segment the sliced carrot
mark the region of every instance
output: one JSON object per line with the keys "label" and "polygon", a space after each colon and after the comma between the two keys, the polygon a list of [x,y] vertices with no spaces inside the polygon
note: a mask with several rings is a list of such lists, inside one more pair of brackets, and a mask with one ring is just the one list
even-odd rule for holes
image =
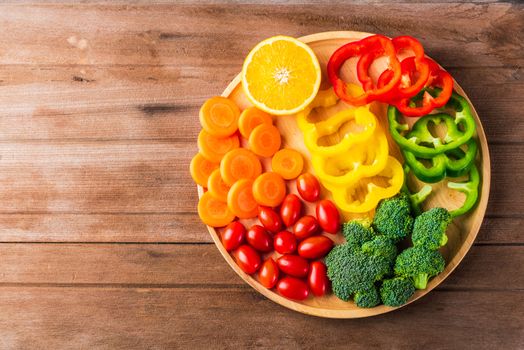
{"label": "sliced carrot", "polygon": [[278,206],[283,200],[286,194],[286,188],[284,180],[281,175],[274,172],[268,172],[257,177],[253,183],[253,195],[258,204],[265,206],[274,207]]}
{"label": "sliced carrot", "polygon": [[220,173],[225,183],[231,186],[239,179],[249,179],[253,180],[262,172],[262,168],[259,158],[252,152],[243,148],[238,148],[230,151],[224,156],[220,164]]}
{"label": "sliced carrot", "polygon": [[254,153],[263,157],[270,157],[278,151],[280,147],[281,143],[281,136],[279,130],[275,126],[266,124],[261,124],[253,129],[249,137],[249,147]]}
{"label": "sliced carrot", "polygon": [[298,151],[291,149],[284,148],[276,152],[272,158],[272,170],[277,173],[281,175],[284,179],[288,180],[293,179],[299,176],[303,169],[303,163],[304,163],[302,155]]}
{"label": "sliced carrot", "polygon": [[238,127],[241,134],[244,138],[248,139],[252,131],[255,127],[259,125],[264,124],[272,125],[272,116],[269,114],[253,106],[246,109],[242,112],[239,118]]}
{"label": "sliced carrot", "polygon": [[230,188],[223,180],[220,173],[220,169],[216,169],[210,174],[208,181],[208,192],[215,198],[222,201],[226,202],[228,193]]}
{"label": "sliced carrot", "polygon": [[200,122],[204,130],[215,136],[224,137],[234,134],[238,128],[238,119],[240,114],[240,110],[236,104],[231,100],[227,98],[219,96],[215,96],[207,100],[201,107],[199,115]]}
{"label": "sliced carrot", "polygon": [[242,219],[253,218],[258,215],[258,205],[254,198],[252,189],[253,185],[253,181],[250,179],[241,179],[236,182],[231,188],[228,194],[227,199],[227,203],[229,210],[233,213],[238,217]]}
{"label": "sliced carrot", "polygon": [[200,199],[198,205],[198,213],[202,221],[207,225],[215,227],[220,227],[225,226],[234,220],[235,216],[230,210],[227,205],[227,203],[216,199],[209,192],[205,192]]}
{"label": "sliced carrot", "polygon": [[217,137],[210,134],[202,129],[198,136],[198,147],[200,152],[204,157],[210,161],[219,163],[225,154],[231,150],[239,147],[239,139],[236,134],[226,137]]}
{"label": "sliced carrot", "polygon": [[204,157],[201,153],[197,153],[191,161],[190,166],[190,172],[193,179],[198,185],[205,187],[207,186],[209,176],[213,171],[219,167],[219,163],[211,162]]}

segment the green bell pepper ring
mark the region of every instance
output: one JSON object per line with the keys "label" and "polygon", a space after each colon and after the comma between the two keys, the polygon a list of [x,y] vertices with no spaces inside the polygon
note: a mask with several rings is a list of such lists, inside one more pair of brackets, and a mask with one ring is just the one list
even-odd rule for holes
{"label": "green bell pepper ring", "polygon": [[404,165],[403,169],[405,174],[404,178],[405,180],[401,191],[407,195],[410,201],[412,209],[415,215],[420,215],[422,212],[421,206],[422,204],[432,192],[432,186],[426,183],[418,192],[414,193],[411,191],[408,185],[408,178],[410,170],[409,165]]}
{"label": "green bell pepper ring", "polygon": [[451,189],[456,190],[465,194],[466,198],[462,206],[454,210],[450,211],[451,217],[454,218],[464,214],[471,210],[475,205],[477,201],[478,197],[478,193],[480,181],[480,176],[477,168],[474,163],[470,170],[469,175],[469,180],[465,182],[460,183],[456,182],[448,182],[447,187]]}
{"label": "green bell pepper ring", "polygon": [[[451,150],[460,146],[468,141],[474,134],[476,126],[468,103],[466,99],[454,92],[444,109],[455,109],[455,118],[445,113],[432,114],[421,117],[413,126],[412,130],[409,131],[409,126],[399,122],[400,112],[395,106],[390,105],[388,109],[388,117],[390,132],[393,138],[403,151],[411,151],[416,157],[430,159],[437,155]],[[428,129],[428,125],[430,121],[436,124],[445,123],[447,128],[446,135],[442,141],[439,137],[434,137]],[[424,88],[418,96],[426,91],[432,94],[437,94],[439,89],[428,90]]]}
{"label": "green bell pepper ring", "polygon": [[423,182],[431,183],[435,183],[440,181],[446,177],[459,177],[464,175],[468,172],[475,160],[477,152],[477,144],[474,138],[472,138],[466,143],[467,149],[465,152],[460,148],[456,148],[448,152],[439,154],[428,160],[431,164],[431,167],[426,167],[422,160],[416,157],[414,153],[406,150],[402,152],[405,160],[407,164],[411,169],[416,177]]}

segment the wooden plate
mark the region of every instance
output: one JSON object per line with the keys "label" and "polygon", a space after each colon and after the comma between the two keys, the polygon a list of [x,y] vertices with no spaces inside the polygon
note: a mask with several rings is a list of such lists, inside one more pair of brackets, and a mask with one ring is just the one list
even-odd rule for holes
{"label": "wooden plate", "polygon": [[[486,209],[490,185],[490,162],[487,141],[480,121],[476,112],[470,102],[477,126],[477,140],[480,144],[477,165],[481,171],[482,182],[477,207],[466,215],[455,219],[448,229],[448,244],[440,250],[447,261],[445,270],[429,282],[427,289],[417,291],[408,303],[413,302],[429,292],[443,281],[457,266],[470,248],[480,228]],[[331,318],[353,318],[373,316],[398,309],[381,305],[370,309],[358,308],[351,302],[343,302],[332,294],[322,297],[311,297],[301,302],[289,300],[279,295],[273,290],[268,290],[253,277],[243,272],[222,245],[219,232],[212,227],[208,227],[209,232],[221,254],[236,273],[251,286],[263,295],[277,303],[293,310],[312,315]],[[340,31],[314,34],[299,38],[311,47],[318,57],[323,73],[323,82],[321,89],[328,88],[325,69],[328,60],[333,51],[345,43],[361,39],[372,34],[359,32]],[[304,145],[301,133],[296,124],[294,116],[274,117],[275,123],[281,132],[283,139],[283,147],[289,147],[297,150],[304,154],[306,171],[314,172],[308,159],[309,153]],[[427,207],[441,206],[452,209],[460,206],[464,198],[461,193],[448,191],[444,181],[433,186],[433,194],[425,203]],[[223,92],[222,96],[231,98],[243,109],[251,105],[242,91],[239,74]],[[378,103],[373,106],[373,110],[383,125],[387,125],[386,106]],[[343,74],[346,79],[356,81],[356,75],[350,61],[344,68]],[[378,62],[370,68],[371,76],[384,70],[385,62]],[[331,115],[335,110],[343,108],[338,105],[319,113],[319,117]],[[392,155],[400,156],[395,144],[389,140]],[[288,191],[296,193],[295,184],[288,181]],[[468,98],[460,87],[455,81],[455,91]],[[344,242],[342,237],[339,233],[336,237],[328,235],[338,243]],[[259,220],[241,220],[248,227]],[[264,169],[270,169],[269,159],[263,159]],[[307,213],[314,213],[314,205],[305,208]],[[200,197],[204,190],[199,186],[198,191]],[[329,197],[329,193],[324,190],[323,197]]]}

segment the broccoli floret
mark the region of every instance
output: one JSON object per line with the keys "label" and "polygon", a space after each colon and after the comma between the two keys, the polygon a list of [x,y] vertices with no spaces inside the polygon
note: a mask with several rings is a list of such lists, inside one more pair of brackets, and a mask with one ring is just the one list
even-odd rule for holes
{"label": "broccoli floret", "polygon": [[376,236],[373,240],[366,242],[362,245],[362,251],[369,255],[376,255],[381,256],[385,258],[392,264],[393,264],[397,255],[397,248],[393,241],[388,238],[384,236],[380,235],[381,236]]}
{"label": "broccoli floret", "polygon": [[430,250],[422,246],[414,246],[406,249],[397,256],[394,269],[395,273],[400,276],[412,278],[416,289],[425,289],[429,279],[443,271],[445,266],[445,261],[441,254],[436,250]]}
{"label": "broccoli floret", "polygon": [[382,200],[378,206],[373,221],[374,228],[379,233],[389,238],[395,242],[399,241],[406,237],[412,230],[414,218],[411,215],[411,207],[409,199],[405,194],[402,193],[394,197]]}
{"label": "broccoli floret", "polygon": [[343,224],[342,232],[347,242],[351,245],[355,245],[359,247],[365,242],[371,240],[374,236],[374,232],[371,226],[371,221],[367,219],[356,219]]}
{"label": "broccoli floret", "polygon": [[409,299],[415,292],[415,288],[413,282],[411,278],[400,277],[396,277],[396,278],[384,280],[380,289],[380,294],[383,304],[389,306],[400,306],[406,303]]}
{"label": "broccoli floret", "polygon": [[365,291],[360,291],[356,293],[355,294],[354,299],[355,303],[358,307],[365,308],[371,308],[377,306],[381,302],[379,293],[376,287],[372,286],[373,287]]}
{"label": "broccoli floret", "polygon": [[327,266],[327,274],[332,283],[332,288],[335,295],[343,300],[349,300],[355,293],[367,291],[371,289],[376,281],[380,280],[386,275],[391,273],[391,266],[388,260],[381,256],[370,255],[363,253],[359,247],[347,243],[334,247],[326,257],[325,261]]}
{"label": "broccoli floret", "polygon": [[433,208],[416,217],[413,228],[412,237],[413,244],[416,246],[423,246],[429,249],[435,250],[447,243],[448,239],[446,232],[447,227],[451,220],[451,215],[445,208]]}

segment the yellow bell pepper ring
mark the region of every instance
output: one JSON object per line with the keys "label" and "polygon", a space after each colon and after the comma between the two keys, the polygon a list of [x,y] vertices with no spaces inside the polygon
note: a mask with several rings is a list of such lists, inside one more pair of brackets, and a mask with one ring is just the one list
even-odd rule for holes
{"label": "yellow bell pepper ring", "polygon": [[[340,111],[326,120],[314,124],[314,127],[304,131],[304,142],[309,151],[313,154],[326,157],[329,156],[343,154],[349,150],[353,145],[368,142],[373,134],[377,126],[377,120],[374,114],[364,107],[360,107],[356,109],[348,109]],[[342,138],[341,141],[335,144],[327,146],[318,145],[321,137],[330,135],[336,133],[343,124],[354,120],[358,126],[359,132],[348,131]]]}
{"label": "yellow bell pepper ring", "polygon": [[344,188],[355,184],[365,177],[372,177],[384,170],[388,163],[389,150],[387,138],[381,129],[377,129],[373,136],[370,139],[368,143],[356,146],[348,150],[333,157],[323,157],[312,154],[312,165],[318,178],[327,189],[333,192],[339,191],[342,186]]}
{"label": "yellow bell pepper ring", "polygon": [[389,155],[387,164],[383,171],[378,174],[378,176],[389,178],[387,187],[382,187],[372,183],[368,183],[367,188],[367,192],[363,201],[360,201],[354,197],[357,189],[356,186],[352,186],[345,188],[340,188],[332,193],[334,202],[341,211],[352,213],[365,213],[375,209],[380,200],[394,196],[400,191],[404,181],[404,174],[403,167],[397,159]]}
{"label": "yellow bell pepper ring", "polygon": [[314,127],[315,124],[308,121],[308,117],[312,110],[319,107],[327,108],[336,105],[339,99],[332,87],[326,90],[322,90],[318,92],[315,98],[310,105],[300,112],[297,113],[296,116],[297,123],[300,129],[304,131]]}

